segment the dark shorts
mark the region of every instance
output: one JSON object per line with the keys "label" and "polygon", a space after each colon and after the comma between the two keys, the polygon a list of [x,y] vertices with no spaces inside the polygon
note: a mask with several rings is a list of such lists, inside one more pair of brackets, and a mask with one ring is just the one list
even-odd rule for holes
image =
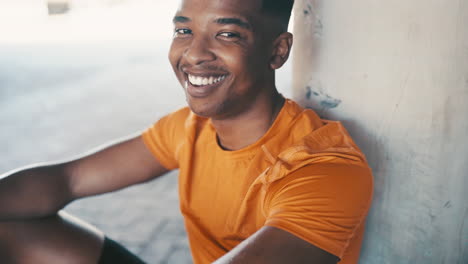
{"label": "dark shorts", "polygon": [[99,261],[99,264],[144,264],[145,262],[132,253],[120,244],[109,238],[105,237],[105,239],[103,247]]}

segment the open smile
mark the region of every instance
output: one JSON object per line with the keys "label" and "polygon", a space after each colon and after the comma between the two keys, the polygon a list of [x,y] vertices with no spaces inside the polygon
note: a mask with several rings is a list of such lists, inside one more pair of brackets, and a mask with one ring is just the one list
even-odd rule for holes
{"label": "open smile", "polygon": [[198,98],[205,97],[211,94],[215,89],[221,85],[228,75],[227,74],[223,75],[201,75],[186,73],[186,91],[190,96]]}
{"label": "open smile", "polygon": [[188,74],[188,79],[191,85],[198,86],[202,86],[211,85],[219,82],[225,79],[226,75],[218,76],[211,76],[207,77],[199,76]]}

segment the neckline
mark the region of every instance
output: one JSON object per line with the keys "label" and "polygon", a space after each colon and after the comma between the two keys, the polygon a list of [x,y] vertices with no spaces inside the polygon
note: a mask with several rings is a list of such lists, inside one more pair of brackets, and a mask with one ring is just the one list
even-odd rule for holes
{"label": "neckline", "polygon": [[253,143],[243,148],[236,150],[226,150],[221,147],[218,143],[216,131],[210,120],[209,119],[209,123],[212,133],[211,138],[213,139],[212,142],[214,142],[216,151],[221,155],[227,156],[231,158],[238,157],[251,154],[260,148],[271,136],[274,131],[276,131],[285,118],[287,110],[287,105],[292,103],[290,99],[285,98],[283,105],[277,115],[274,121],[267,131],[263,136]]}

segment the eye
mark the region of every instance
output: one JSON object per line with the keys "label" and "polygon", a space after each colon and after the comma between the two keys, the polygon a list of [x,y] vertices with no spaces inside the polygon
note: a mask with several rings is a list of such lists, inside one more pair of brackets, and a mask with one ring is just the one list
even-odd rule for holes
{"label": "eye", "polygon": [[224,39],[229,40],[235,40],[240,38],[240,34],[233,32],[222,32],[218,34],[218,36]]}
{"label": "eye", "polygon": [[177,28],[174,30],[174,34],[173,37],[175,38],[186,37],[192,34],[192,30],[185,28]]}

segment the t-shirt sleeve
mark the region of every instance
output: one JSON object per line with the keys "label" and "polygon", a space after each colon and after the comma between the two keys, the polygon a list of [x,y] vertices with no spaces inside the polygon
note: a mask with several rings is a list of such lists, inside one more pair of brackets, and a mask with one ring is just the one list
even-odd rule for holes
{"label": "t-shirt sleeve", "polygon": [[184,126],[190,111],[186,108],[185,108],[165,116],[145,131],[143,132],[142,137],[145,144],[158,161],[167,169],[170,170],[175,169],[179,167],[178,156],[181,147],[184,142],[185,131]]}
{"label": "t-shirt sleeve", "polygon": [[270,185],[266,199],[267,219],[265,225],[273,226],[286,231],[342,259],[343,254],[355,232],[365,219],[370,206],[372,195],[372,178],[370,170],[367,166],[344,164],[313,164],[300,169]]}

